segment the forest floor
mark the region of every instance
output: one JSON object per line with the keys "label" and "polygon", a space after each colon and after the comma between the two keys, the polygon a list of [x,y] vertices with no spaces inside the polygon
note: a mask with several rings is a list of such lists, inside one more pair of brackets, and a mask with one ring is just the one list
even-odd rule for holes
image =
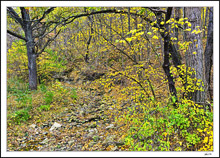
{"label": "forest floor", "polygon": [[[117,151],[126,150],[127,146],[124,143],[123,137],[121,137],[126,129],[125,124],[118,124],[114,121],[114,117],[113,108],[111,107],[112,103],[107,101],[103,99],[103,93],[96,91],[91,91],[91,89],[82,89],[82,85],[78,85],[77,92],[78,99],[73,103],[58,107],[52,108],[48,111],[41,111],[40,113],[36,113],[33,115],[40,115],[26,121],[22,121],[19,125],[11,123],[7,125],[7,129],[8,151],[107,151]],[[66,86],[74,86],[63,82]]]}

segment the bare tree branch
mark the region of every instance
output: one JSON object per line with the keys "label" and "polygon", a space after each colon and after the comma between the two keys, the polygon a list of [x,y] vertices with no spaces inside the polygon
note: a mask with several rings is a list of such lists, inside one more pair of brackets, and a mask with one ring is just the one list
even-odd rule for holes
{"label": "bare tree branch", "polygon": [[15,21],[21,25],[23,25],[23,21],[22,20],[19,16],[14,10],[12,7],[7,7],[7,11],[14,20],[15,18]]}
{"label": "bare tree branch", "polygon": [[48,40],[39,53],[37,53],[37,56],[39,56],[51,42],[56,38],[61,31],[61,28],[53,38],[49,39]]}
{"label": "bare tree branch", "polygon": [[13,36],[23,40],[26,41],[27,41],[26,38],[21,35],[15,33],[9,30],[7,30],[7,34],[8,33]]}
{"label": "bare tree branch", "polygon": [[56,7],[51,7],[45,11],[40,19],[34,20],[37,22],[33,23],[32,28],[36,27],[40,22],[40,21],[44,19],[46,15],[53,11]]}
{"label": "bare tree branch", "polygon": [[159,13],[163,13],[166,14],[167,12],[162,10],[151,8],[153,7],[143,7],[150,10],[155,13],[155,12]]}

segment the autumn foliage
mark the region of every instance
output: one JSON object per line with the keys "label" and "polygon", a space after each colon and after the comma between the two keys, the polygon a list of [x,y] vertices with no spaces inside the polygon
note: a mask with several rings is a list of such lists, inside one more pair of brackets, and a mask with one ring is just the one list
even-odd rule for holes
{"label": "autumn foliage", "polygon": [[[198,52],[190,52],[189,47],[194,41],[185,41],[183,32],[189,32],[193,34],[200,34],[208,30],[199,25],[195,30],[191,30],[191,24],[187,17],[181,17],[177,19],[173,16],[167,21],[161,21],[159,25],[154,9],[135,7],[127,8],[121,7],[117,13],[98,14],[83,16],[68,24],[59,25],[56,29],[62,30],[55,40],[37,56],[37,64],[38,89],[32,92],[28,88],[28,58],[24,40],[14,40],[7,51],[7,98],[8,150],[12,151],[21,150],[40,150],[42,146],[38,143],[43,140],[43,136],[39,135],[34,138],[19,142],[16,138],[27,137],[32,134],[28,129],[28,125],[35,124],[42,126],[48,121],[57,120],[69,127],[71,123],[76,122],[78,126],[71,128],[65,128],[60,131],[63,137],[56,137],[55,150],[63,145],[65,136],[71,136],[83,145],[80,149],[73,148],[74,144],[67,147],[72,150],[105,150],[110,151],[114,150],[125,151],[213,151],[213,107],[212,100],[207,100],[209,106],[194,102],[190,95],[197,91],[205,91],[203,80],[195,77],[195,69],[187,65],[185,55],[189,54],[194,55]],[[177,96],[171,94],[169,90],[169,83],[163,68],[164,52],[164,43],[163,34],[170,34],[170,44],[174,45],[182,58],[181,65],[175,65],[172,60],[172,54],[169,55],[170,65],[170,72],[176,87]],[[62,17],[69,17],[73,11],[75,16],[102,10],[116,8],[96,7],[83,8],[79,7],[58,7],[41,21],[47,24],[58,19],[62,21]],[[30,16],[41,17],[46,8],[36,7],[29,7]],[[87,132],[94,128],[99,131],[89,137]],[[47,35],[48,39],[57,35],[54,30]],[[165,33],[164,24],[169,25],[169,32]],[[179,32],[178,37],[174,35],[176,28]],[[48,134],[48,139],[52,139],[54,135]],[[11,22],[10,27],[16,27],[15,23]],[[167,8],[160,8],[161,12],[165,12]],[[89,58],[88,62],[84,61],[87,54]],[[48,131],[48,126],[43,130]],[[25,129],[25,133],[20,131]],[[62,144],[57,144],[61,140]],[[205,45],[206,39],[203,39]],[[115,128],[111,127],[113,123]],[[26,143],[26,146],[20,145]]]}

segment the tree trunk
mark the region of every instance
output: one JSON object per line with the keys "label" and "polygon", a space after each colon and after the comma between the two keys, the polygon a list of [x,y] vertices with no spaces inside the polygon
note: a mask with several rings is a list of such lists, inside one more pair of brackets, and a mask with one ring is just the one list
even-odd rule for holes
{"label": "tree trunk", "polygon": [[37,90],[37,71],[36,60],[37,56],[35,52],[34,45],[34,39],[33,37],[31,25],[29,13],[25,8],[21,7],[22,19],[24,19],[23,22],[23,26],[22,26],[25,33],[26,43],[28,59],[28,63],[29,77],[29,86],[30,90]]}
{"label": "tree trunk", "polygon": [[213,7],[210,7],[209,19],[208,30],[207,37],[207,41],[204,55],[205,57],[205,74],[206,82],[206,86],[208,90],[207,96],[210,100],[212,97],[212,91],[210,86],[211,84],[211,68],[213,64]]}
{"label": "tree trunk", "polygon": [[[178,45],[179,37],[178,39],[179,33],[179,29],[175,27],[174,32],[175,36],[177,39],[175,46],[177,50],[179,50]],[[175,10],[175,20],[178,21],[179,21],[180,17],[180,7],[176,7]]]}
{"label": "tree trunk", "polygon": [[[205,27],[207,26],[207,22],[208,12],[208,7],[206,7],[206,11],[205,18],[204,27],[203,27],[205,31],[207,29]],[[207,36],[206,35],[206,31],[203,32],[203,37]]]}
{"label": "tree trunk", "polygon": [[[190,32],[194,30],[197,30],[196,26],[202,26],[200,25],[201,21],[201,7],[186,7],[185,10],[185,17],[188,17],[188,20],[191,24],[191,31],[187,31],[189,32],[186,32],[186,41],[188,41],[192,42],[189,46],[189,55],[189,60],[187,60],[190,67],[194,68],[196,72],[192,77],[192,78],[196,77],[197,79],[201,79],[203,82],[205,78],[204,75],[203,53],[202,36],[202,34],[200,33],[192,33]],[[191,99],[197,103],[204,104],[205,100],[205,95],[204,91],[195,91],[195,92],[190,94]]]}
{"label": "tree trunk", "polygon": [[[171,92],[171,96],[174,96],[176,98],[174,102],[173,101],[173,105],[174,107],[178,106],[176,105],[177,99],[177,92],[175,87],[175,83],[172,75],[170,71],[170,67],[169,56],[170,52],[172,51],[170,46],[169,45],[170,42],[169,37],[168,35],[164,35],[164,59],[163,68],[166,75],[168,79],[170,94]],[[165,22],[169,20],[171,16],[172,11],[172,7],[168,7],[166,16],[165,21]],[[165,32],[169,32],[169,28],[168,24],[165,24]]]}

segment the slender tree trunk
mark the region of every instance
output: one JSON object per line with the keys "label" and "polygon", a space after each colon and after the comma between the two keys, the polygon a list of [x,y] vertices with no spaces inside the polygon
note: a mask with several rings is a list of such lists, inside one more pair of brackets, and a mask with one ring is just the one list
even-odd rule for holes
{"label": "slender tree trunk", "polygon": [[[180,17],[180,7],[176,7],[175,10],[175,20],[178,21],[179,21]],[[176,44],[175,44],[177,51],[178,49],[178,45],[179,37],[178,39],[179,33],[179,29],[175,27],[175,33],[174,31],[175,36],[177,39]]]}
{"label": "slender tree trunk", "polygon": [[110,42],[112,42],[112,17],[109,18],[110,22],[110,27],[109,32]]}
{"label": "slender tree trunk", "polygon": [[[208,7],[206,7],[206,12],[205,19],[204,28],[203,26],[204,30],[206,30],[205,27],[207,26],[208,12]],[[203,32],[203,37],[207,36],[206,35],[206,31]]]}
{"label": "slender tree trunk", "polygon": [[[175,87],[175,83],[172,75],[170,71],[170,67],[169,56],[170,52],[172,51],[170,45],[169,47],[170,40],[169,42],[169,37],[166,35],[164,35],[164,59],[163,68],[166,75],[168,79],[170,94],[171,92],[171,96],[174,96],[176,98],[174,103],[173,104],[174,107],[176,107],[177,96],[177,92]],[[172,12],[172,7],[168,7],[166,16],[165,21],[165,22],[169,20],[171,16]],[[168,24],[165,24],[165,32],[169,32],[169,28]]]}
{"label": "slender tree trunk", "polygon": [[204,55],[205,57],[205,71],[206,85],[209,93],[206,94],[208,94],[208,98],[211,99],[212,99],[212,91],[210,86],[211,84],[211,68],[213,64],[213,7],[210,7],[209,19],[208,30],[207,37],[207,41]]}
{"label": "slender tree trunk", "polygon": [[[186,41],[188,41],[192,42],[189,46],[189,66],[195,69],[196,73],[192,76],[193,78],[195,77],[204,81],[205,78],[204,73],[203,54],[202,35],[201,33],[197,33],[197,34],[189,32],[187,32],[186,35]],[[196,26],[202,26],[200,25],[201,21],[201,7],[186,7],[185,10],[185,16],[188,17],[188,20],[191,24],[191,30],[197,30]],[[205,93],[201,91],[197,91],[191,94],[191,99],[196,102],[202,104],[204,104],[205,100]],[[201,85],[200,87],[201,87],[205,88]]]}

